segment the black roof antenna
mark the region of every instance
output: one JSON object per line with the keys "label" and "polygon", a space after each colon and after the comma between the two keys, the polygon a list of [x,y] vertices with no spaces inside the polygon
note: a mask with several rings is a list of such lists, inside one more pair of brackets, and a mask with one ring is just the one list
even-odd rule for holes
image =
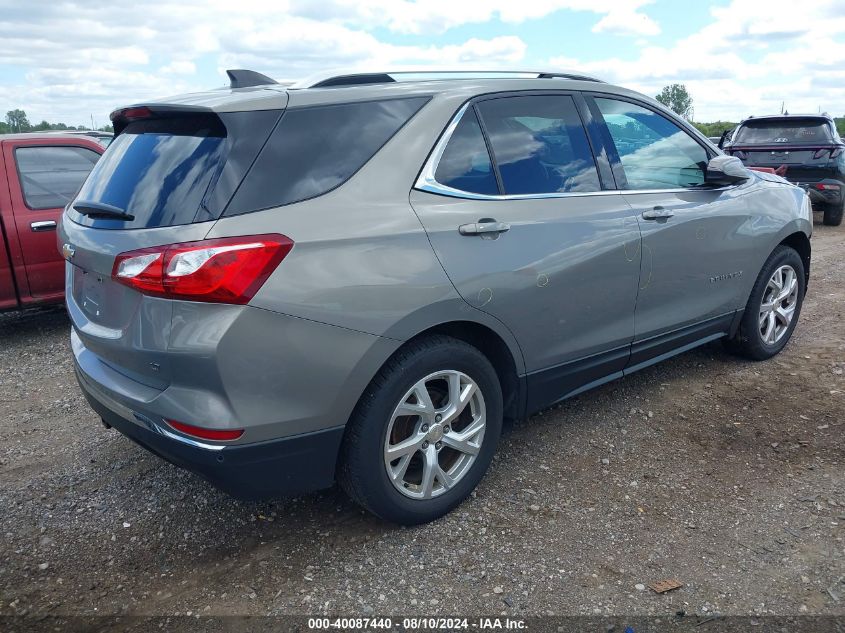
{"label": "black roof antenna", "polygon": [[271,78],[255,71],[243,69],[231,69],[226,71],[230,81],[230,88],[233,89],[276,84],[277,82]]}

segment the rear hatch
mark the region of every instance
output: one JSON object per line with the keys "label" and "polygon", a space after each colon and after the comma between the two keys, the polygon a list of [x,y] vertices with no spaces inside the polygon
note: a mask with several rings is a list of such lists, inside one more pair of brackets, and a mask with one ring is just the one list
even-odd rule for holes
{"label": "rear hatch", "polygon": [[728,151],[739,158],[749,167],[770,167],[792,182],[814,182],[827,178],[835,177],[838,163],[837,158],[842,152],[842,147],[833,136],[827,119],[810,117],[806,118],[790,117],[785,119],[771,118],[745,122],[738,130]]}
{"label": "rear hatch", "polygon": [[79,341],[111,370],[153,390],[162,390],[170,383],[174,366],[168,351],[175,301],[148,295],[113,279],[118,254],[167,245],[202,240],[220,216],[279,119],[285,107],[258,111],[217,113],[203,108],[166,105],[135,107],[115,113],[115,138],[66,211],[59,239],[67,245],[67,304]]}

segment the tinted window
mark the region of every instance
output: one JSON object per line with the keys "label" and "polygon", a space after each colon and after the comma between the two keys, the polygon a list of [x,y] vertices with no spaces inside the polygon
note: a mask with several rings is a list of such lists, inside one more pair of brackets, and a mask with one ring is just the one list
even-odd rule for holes
{"label": "tinted window", "polygon": [[15,153],[24,199],[27,206],[33,209],[42,209],[64,207],[73,197],[99,158],[99,153],[86,148],[71,146],[35,146],[17,148]]}
{"label": "tinted window", "polygon": [[826,143],[831,141],[830,128],[826,121],[818,119],[793,119],[786,120],[782,119],[751,121],[745,123],[738,130],[734,142],[742,144],[815,143]]}
{"label": "tinted window", "polygon": [[231,215],[292,203],[321,195],[339,186],[357,171],[416,113],[429,98],[424,97],[309,107],[287,110],[224,214]]}
{"label": "tinted window", "polygon": [[626,189],[660,189],[685,187],[703,184],[708,156],[705,149],[686,132],[663,116],[645,108],[627,102],[598,98],[595,101],[607,125],[608,130],[619,156],[627,181]]}
{"label": "tinted window", "polygon": [[131,221],[97,218],[71,213],[73,221],[100,228],[148,228],[186,224],[218,218],[281,115],[279,110],[214,114],[208,113],[194,113],[132,122],[116,136],[80,191],[76,200],[103,203],[125,210],[136,218]]}
{"label": "tinted window", "polygon": [[571,96],[521,96],[495,99],[481,102],[478,106],[489,136],[492,151],[501,176],[506,194],[531,194],[596,191],[600,189],[598,174],[585,132]]}
{"label": "tinted window", "polygon": [[78,201],[102,202],[122,209],[135,216],[135,225],[150,227],[180,224],[192,221],[208,186],[223,158],[225,147],[225,129],[214,115],[174,119],[157,119],[131,123],[114,140],[76,197]]}
{"label": "tinted window", "polygon": [[462,117],[454,131],[439,161],[435,174],[435,180],[439,183],[463,191],[481,194],[495,195],[499,193],[496,179],[484,139],[474,109],[469,108]]}

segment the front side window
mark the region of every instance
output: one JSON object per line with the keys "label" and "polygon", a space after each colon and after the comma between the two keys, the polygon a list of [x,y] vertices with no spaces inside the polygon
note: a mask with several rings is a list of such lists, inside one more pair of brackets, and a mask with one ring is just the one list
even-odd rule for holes
{"label": "front side window", "polygon": [[609,135],[615,145],[627,182],[626,189],[671,189],[703,185],[708,157],[706,150],[681,128],[663,116],[653,111],[628,102],[596,97],[595,102],[605,121]]}
{"label": "front side window", "polygon": [[585,131],[572,98],[568,96],[528,95],[485,100],[477,105],[487,131],[493,155],[501,176],[505,194],[514,195],[597,191],[601,189],[598,173]]}
{"label": "front side window", "polygon": [[42,146],[20,147],[15,150],[15,157],[21,182],[22,191],[25,203],[30,209],[47,209],[63,207],[73,198],[99,158],[99,153],[83,147],[82,146]]}

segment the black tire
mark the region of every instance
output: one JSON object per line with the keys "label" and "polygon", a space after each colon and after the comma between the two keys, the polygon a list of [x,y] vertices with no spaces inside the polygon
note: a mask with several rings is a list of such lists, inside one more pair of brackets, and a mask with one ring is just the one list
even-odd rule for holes
{"label": "black tire", "polygon": [[842,204],[825,206],[823,212],[823,225],[838,226],[842,223],[843,216],[843,212],[845,209],[845,201]]}
{"label": "black tire", "polygon": [[[729,350],[753,360],[766,360],[776,355],[786,346],[798,322],[806,288],[806,282],[804,264],[800,255],[791,247],[780,245],[771,254],[764,265],[753,287],[742,317],[738,331],[733,338],[725,341]],[[782,337],[774,343],[766,343],[763,339],[759,322],[763,297],[770,279],[777,269],[785,265],[791,266],[796,273],[798,286],[795,308],[792,319]]]}
{"label": "black tire", "polygon": [[[495,370],[487,358],[476,348],[460,340],[440,334],[409,343],[391,358],[372,381],[358,403],[349,421],[341,450],[338,467],[338,483],[354,501],[382,519],[404,525],[413,525],[429,522],[447,513],[462,502],[476,486],[487,471],[496,449],[502,426],[503,408],[501,387]],[[411,499],[396,489],[389,479],[384,461],[384,444],[393,411],[403,397],[417,382],[433,373],[445,370],[456,370],[469,376],[477,385],[483,396],[486,414],[486,426],[478,455],[455,485],[438,496],[426,499]]]}

